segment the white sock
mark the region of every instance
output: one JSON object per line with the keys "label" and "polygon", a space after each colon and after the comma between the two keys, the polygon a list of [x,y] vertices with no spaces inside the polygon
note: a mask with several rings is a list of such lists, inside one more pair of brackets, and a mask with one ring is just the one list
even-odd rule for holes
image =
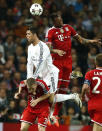
{"label": "white sock", "polygon": [[73,94],[67,94],[69,95],[63,94],[56,94],[55,97],[54,102],[61,102],[71,99],[75,99],[75,95]]}

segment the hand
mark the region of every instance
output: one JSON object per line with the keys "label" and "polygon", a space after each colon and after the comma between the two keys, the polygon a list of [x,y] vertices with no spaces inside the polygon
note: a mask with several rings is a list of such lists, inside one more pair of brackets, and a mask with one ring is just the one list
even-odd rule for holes
{"label": "hand", "polygon": [[15,99],[19,99],[20,95],[20,93],[15,93],[14,97]]}
{"label": "hand", "polygon": [[95,43],[99,45],[102,45],[102,43],[101,39],[94,39],[96,40],[91,40],[91,43]]}
{"label": "hand", "polygon": [[39,100],[37,99],[33,100],[31,100],[30,106],[34,107],[35,106],[38,104]]}
{"label": "hand", "polygon": [[66,54],[66,52],[62,50],[57,49],[56,48],[54,52],[58,54],[60,56],[64,56],[62,55]]}

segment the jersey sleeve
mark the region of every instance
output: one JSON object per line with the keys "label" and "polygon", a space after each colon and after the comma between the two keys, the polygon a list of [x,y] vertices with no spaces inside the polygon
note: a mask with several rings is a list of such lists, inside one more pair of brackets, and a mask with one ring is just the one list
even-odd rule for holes
{"label": "jersey sleeve", "polygon": [[46,33],[45,38],[45,42],[47,43],[51,43],[52,41],[53,36],[53,32],[50,28]]}
{"label": "jersey sleeve", "polygon": [[69,26],[69,28],[71,31],[71,35],[73,36],[77,35],[77,32],[75,30],[72,26]]}
{"label": "jersey sleeve", "polygon": [[23,87],[24,89],[25,85],[24,81],[21,81],[19,85],[22,89]]}
{"label": "jersey sleeve", "polygon": [[84,84],[88,84],[90,86],[91,83],[90,72],[87,72],[85,76]]}
{"label": "jersey sleeve", "polygon": [[44,94],[47,94],[49,92],[49,88],[43,80],[39,80],[37,79],[38,84],[39,83],[43,90]]}
{"label": "jersey sleeve", "polygon": [[28,47],[28,52],[27,65],[27,79],[33,77],[33,63],[31,58],[31,54],[30,47]]}

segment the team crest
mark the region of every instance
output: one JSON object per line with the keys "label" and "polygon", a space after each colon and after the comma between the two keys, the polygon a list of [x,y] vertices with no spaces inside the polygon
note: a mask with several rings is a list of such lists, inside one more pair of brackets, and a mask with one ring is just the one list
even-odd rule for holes
{"label": "team crest", "polygon": [[68,27],[65,27],[65,30],[68,31],[69,31]]}
{"label": "team crest", "polygon": [[64,33],[64,30],[62,29],[59,30],[61,31],[59,32]]}

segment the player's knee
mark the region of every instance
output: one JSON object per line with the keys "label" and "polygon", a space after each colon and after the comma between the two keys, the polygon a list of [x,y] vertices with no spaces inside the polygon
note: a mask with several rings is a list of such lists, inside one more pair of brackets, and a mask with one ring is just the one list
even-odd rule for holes
{"label": "player's knee", "polygon": [[28,128],[24,126],[21,126],[20,131],[28,131]]}
{"label": "player's knee", "polygon": [[39,124],[38,129],[38,131],[45,131],[45,128],[47,127],[41,126]]}

